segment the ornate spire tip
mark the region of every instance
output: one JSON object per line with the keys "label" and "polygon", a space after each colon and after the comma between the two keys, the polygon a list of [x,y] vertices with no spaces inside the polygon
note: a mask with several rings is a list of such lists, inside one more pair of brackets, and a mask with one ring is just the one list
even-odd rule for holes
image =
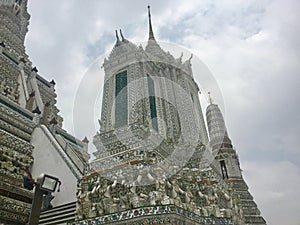
{"label": "ornate spire tip", "polygon": [[123,42],[125,39],[122,33],[122,30],[120,28],[120,34]]}
{"label": "ornate spire tip", "polygon": [[120,40],[118,35],[118,31],[116,29],[115,31],[117,42],[121,41]]}
{"label": "ornate spire tip", "polygon": [[148,5],[148,13],[149,27],[149,40],[155,40],[152,28],[151,18],[150,5]]}
{"label": "ornate spire tip", "polygon": [[208,92],[208,98],[209,104],[212,104],[212,99],[210,94],[212,93],[210,92]]}

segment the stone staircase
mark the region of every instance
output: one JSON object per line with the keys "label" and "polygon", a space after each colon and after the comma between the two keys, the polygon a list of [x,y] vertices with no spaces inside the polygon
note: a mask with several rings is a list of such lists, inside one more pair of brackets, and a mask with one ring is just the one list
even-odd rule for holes
{"label": "stone staircase", "polygon": [[75,221],[76,206],[76,202],[72,202],[67,204],[66,204],[55,207],[49,210],[43,211],[41,212],[39,220],[39,225],[60,225],[67,224],[67,222],[71,222]]}
{"label": "stone staircase", "polygon": [[230,182],[232,183],[232,187],[234,191],[234,194],[239,201],[240,208],[243,210],[243,216],[245,220],[246,225],[266,225],[266,221],[264,219],[261,215],[260,211],[258,209],[257,205],[254,201],[253,197],[250,193],[247,185],[243,178],[238,178],[236,179],[232,179]]}

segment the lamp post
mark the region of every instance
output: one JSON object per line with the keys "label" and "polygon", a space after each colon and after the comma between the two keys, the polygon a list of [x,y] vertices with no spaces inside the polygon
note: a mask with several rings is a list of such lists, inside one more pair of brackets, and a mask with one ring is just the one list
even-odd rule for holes
{"label": "lamp post", "polygon": [[38,225],[42,202],[43,200],[43,195],[46,194],[50,193],[55,192],[58,183],[60,183],[59,179],[55,177],[45,174],[41,174],[37,179],[36,185],[35,187],[34,194],[31,211],[28,225]]}

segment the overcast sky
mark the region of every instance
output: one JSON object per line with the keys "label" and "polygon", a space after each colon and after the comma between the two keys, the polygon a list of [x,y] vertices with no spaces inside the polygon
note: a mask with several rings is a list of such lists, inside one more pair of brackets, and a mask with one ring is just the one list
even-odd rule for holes
{"label": "overcast sky", "polygon": [[[213,75],[221,91],[224,102],[225,118],[229,134],[239,154],[244,176],[252,194],[268,224],[277,225],[300,225],[299,207],[300,193],[300,114],[299,110],[300,70],[300,28],[299,24],[300,0],[256,0],[215,1],[203,0],[135,1],[69,0],[62,1],[58,0],[30,0],[28,9],[31,17],[26,43],[27,52],[40,74],[49,80],[55,79],[58,105],[64,118],[64,128],[72,133],[74,99],[79,85],[87,69],[98,57],[111,49],[115,41],[114,30],[121,27],[127,39],[140,42],[147,40],[147,4],[151,4],[153,25],[156,38],[159,40],[178,44],[190,49],[205,63]],[[95,132],[83,130],[76,134],[81,140],[86,132],[90,141]],[[201,102],[204,110],[207,102]]]}

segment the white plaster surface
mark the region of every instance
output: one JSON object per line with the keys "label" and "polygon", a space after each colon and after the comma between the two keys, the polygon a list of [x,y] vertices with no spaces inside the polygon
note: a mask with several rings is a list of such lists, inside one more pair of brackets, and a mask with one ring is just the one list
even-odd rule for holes
{"label": "white plaster surface", "polygon": [[[35,147],[33,151],[34,163],[32,167],[32,174],[35,179],[42,173],[48,174],[59,178],[62,183],[60,190],[60,192],[55,192],[53,195],[56,197],[51,202],[54,207],[59,205],[68,203],[76,200],[77,179],[61,156],[55,146],[55,143],[51,143],[50,139],[46,136],[42,129],[46,127],[37,127],[34,131],[32,137],[32,143]],[[55,140],[51,138],[52,141]]]}

